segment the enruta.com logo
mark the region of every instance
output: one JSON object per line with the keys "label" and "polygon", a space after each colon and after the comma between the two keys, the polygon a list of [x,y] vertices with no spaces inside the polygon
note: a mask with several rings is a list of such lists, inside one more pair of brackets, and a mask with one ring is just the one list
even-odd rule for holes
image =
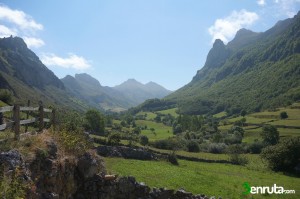
{"label": "enruta.com logo", "polygon": [[248,182],[244,182],[243,185],[243,186],[245,190],[243,193],[244,195],[253,194],[294,194],[296,193],[295,190],[285,190],[284,187],[280,186],[279,186],[275,184],[274,185],[270,187],[271,186],[250,186]]}

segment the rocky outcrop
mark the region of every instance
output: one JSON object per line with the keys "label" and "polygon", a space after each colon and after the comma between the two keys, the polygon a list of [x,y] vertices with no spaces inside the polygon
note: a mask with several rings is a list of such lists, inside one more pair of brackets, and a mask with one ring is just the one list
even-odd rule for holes
{"label": "rocky outcrop", "polygon": [[[46,142],[47,149],[40,149],[36,151],[36,155],[34,159],[30,161],[26,161],[18,150],[14,150],[0,153],[0,161],[1,175],[12,176],[10,173],[18,173],[19,182],[23,184],[22,186],[26,194],[26,198],[35,199],[134,199],[138,198],[143,199],[198,199],[209,198],[204,195],[194,195],[181,189],[177,191],[163,188],[154,188],[152,189],[143,183],[137,182],[134,177],[108,178],[101,158],[93,151],[86,152],[77,157],[65,155],[62,157],[56,144],[52,139]],[[121,150],[128,152],[123,153],[129,156],[147,159],[147,158],[154,159],[149,152],[133,149],[115,147],[119,154]]]}

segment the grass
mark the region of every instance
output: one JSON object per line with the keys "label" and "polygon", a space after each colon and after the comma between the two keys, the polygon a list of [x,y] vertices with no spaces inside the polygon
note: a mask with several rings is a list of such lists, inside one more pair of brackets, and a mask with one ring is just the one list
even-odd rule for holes
{"label": "grass", "polygon": [[146,115],[146,120],[154,120],[154,119],[157,115],[155,113],[151,112],[146,112],[142,111],[136,114],[138,115],[136,116],[141,115]]}
{"label": "grass", "polygon": [[[279,108],[275,111],[266,111],[255,113],[250,114],[246,116],[245,115],[246,121],[246,123],[253,124],[262,124],[279,125],[283,125],[289,127],[295,126],[300,127],[300,103],[295,103],[289,107],[285,108]],[[244,127],[245,133],[245,135],[243,141],[248,143],[252,142],[256,139],[260,139],[260,133],[263,129],[261,127],[253,129],[253,126],[247,126],[249,127]],[[300,129],[286,128],[277,128],[279,132],[281,137],[289,137],[300,136]],[[232,125],[228,125],[224,126],[222,125],[217,128],[222,131],[226,131],[230,129]],[[280,113],[284,111],[287,112],[289,118],[285,119],[280,119]],[[240,115],[239,117],[231,118],[227,120],[228,122],[232,123],[243,118]]]}
{"label": "grass", "polygon": [[157,111],[157,113],[160,113],[165,115],[169,114],[175,117],[179,116],[178,115],[177,112],[178,108],[171,108],[173,109],[168,109],[160,111]]}
{"label": "grass", "polygon": [[[278,186],[282,186],[286,189],[290,189],[299,190],[300,178],[291,177],[278,173],[252,170],[246,167],[228,164],[206,163],[202,163],[180,160],[178,167],[164,161],[144,161],[115,158],[105,158],[107,168],[110,173],[117,173],[123,176],[127,176],[131,175],[136,177],[137,181],[144,182],[151,187],[166,187],[172,189],[178,189],[183,187],[185,190],[197,194],[201,193],[211,196],[222,196],[222,198],[229,198],[233,199],[238,198],[250,198],[241,193],[245,191],[242,185],[244,182],[248,182],[252,186],[273,186],[274,182]],[[289,198],[299,198],[299,193],[293,195],[289,195]],[[275,195],[271,195],[266,198],[286,198]],[[265,198],[263,195],[256,195],[255,198]]]}
{"label": "grass", "polygon": [[[152,121],[142,120],[137,120],[136,123],[139,126],[147,126],[147,128],[146,130],[142,130],[141,134],[144,135],[146,135],[149,139],[149,141],[153,141],[157,140],[164,139],[171,137],[173,137],[172,128],[172,127],[164,125],[163,123],[157,123]],[[155,129],[155,133],[154,133],[149,129],[153,128]]]}
{"label": "grass", "polygon": [[2,107],[7,106],[7,104],[0,100],[0,107]]}
{"label": "grass", "polygon": [[214,115],[212,116],[216,118],[221,118],[226,116],[228,114],[224,111],[219,113],[218,113]]}

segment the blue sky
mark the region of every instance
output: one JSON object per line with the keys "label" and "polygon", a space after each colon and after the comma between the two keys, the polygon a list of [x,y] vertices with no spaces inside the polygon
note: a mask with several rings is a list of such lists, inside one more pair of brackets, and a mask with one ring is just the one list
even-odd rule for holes
{"label": "blue sky", "polygon": [[300,0],[180,0],[91,0],[87,1],[79,0],[49,0],[45,1],[27,0],[0,0],[0,38],[11,35],[23,37],[30,48],[36,53],[49,69],[61,78],[68,74],[72,75],[85,72],[98,79],[103,86],[115,86],[130,78],[134,78],[143,83],[154,81],[171,90],[175,90],[189,83],[198,70],[204,65],[207,54],[216,38],[221,38],[225,43],[231,40],[239,28],[245,28],[259,32],[267,30],[280,20],[292,17],[300,10]]}

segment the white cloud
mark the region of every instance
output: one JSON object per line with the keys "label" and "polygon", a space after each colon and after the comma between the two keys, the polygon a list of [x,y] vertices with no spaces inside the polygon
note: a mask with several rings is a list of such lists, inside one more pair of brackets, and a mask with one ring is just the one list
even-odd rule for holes
{"label": "white cloud", "polygon": [[239,11],[234,11],[228,16],[224,18],[216,20],[213,26],[211,26],[208,30],[210,34],[213,38],[212,37],[212,42],[216,39],[220,39],[224,42],[226,43],[231,39],[232,39],[238,30],[244,27],[247,27],[254,23],[260,17],[254,12],[249,12],[243,9]]}
{"label": "white cloud", "polygon": [[278,13],[278,14],[285,15],[291,18],[292,17],[296,14],[297,14],[296,3],[299,7],[300,1],[300,0],[274,0],[274,2],[277,6],[276,5],[276,9]]}
{"label": "white cloud", "polygon": [[28,47],[31,48],[31,47],[38,48],[44,45],[45,45],[44,41],[38,38],[30,37],[23,37],[24,40]]}
{"label": "white cloud", "polygon": [[69,56],[65,58],[60,57],[55,55],[56,54],[50,54],[46,55],[42,55],[41,59],[44,64],[48,66],[57,66],[65,68],[74,68],[72,69],[82,70],[87,69],[91,67],[90,62],[83,57],[75,55],[76,54],[69,54]]}
{"label": "white cloud", "polygon": [[13,10],[3,5],[0,5],[0,20],[4,20],[14,24],[18,26],[21,29],[33,30],[33,31],[37,30],[41,30],[43,29],[43,25],[36,22],[32,19],[33,18],[22,11],[18,10]]}
{"label": "white cloud", "polygon": [[30,16],[22,11],[18,10],[14,10],[4,5],[0,4],[0,23],[2,23],[2,25],[0,25],[0,38],[12,36],[17,36],[22,37],[29,48],[33,47],[36,48],[43,46],[46,43],[41,39],[36,37],[35,35],[36,31],[43,30],[43,25],[38,23]]}
{"label": "white cloud", "polygon": [[3,25],[0,25],[0,37],[8,37],[12,35],[15,36],[13,35],[17,35],[16,31],[9,28]]}
{"label": "white cloud", "polygon": [[264,0],[257,0],[257,4],[260,6],[262,6],[266,5],[266,1]]}

